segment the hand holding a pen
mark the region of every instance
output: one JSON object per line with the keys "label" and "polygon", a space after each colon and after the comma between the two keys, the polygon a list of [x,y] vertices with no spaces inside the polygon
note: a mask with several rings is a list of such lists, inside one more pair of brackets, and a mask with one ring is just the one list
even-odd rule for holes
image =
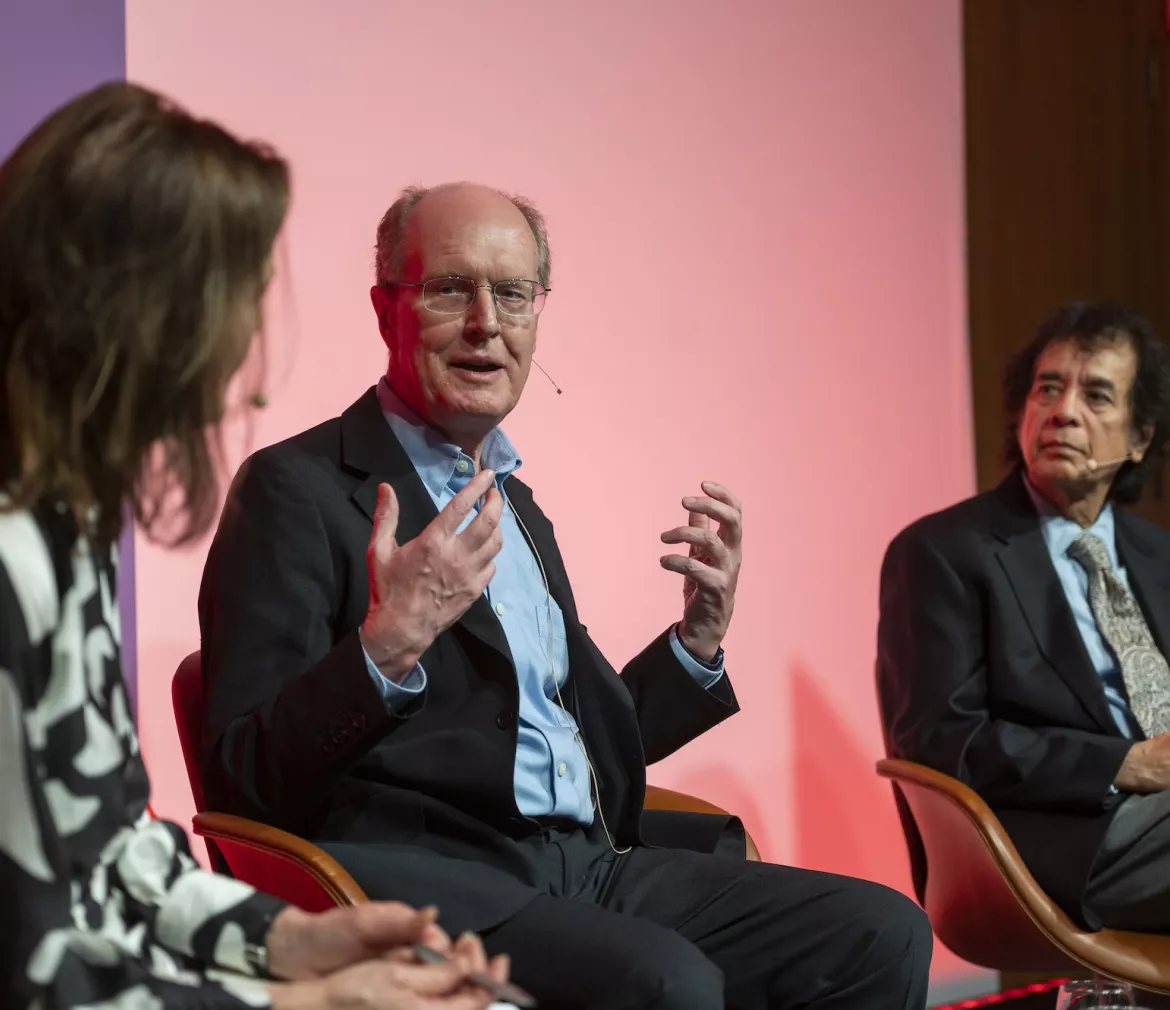
{"label": "hand holding a pen", "polygon": [[279,913],[268,934],[270,974],[290,981],[270,984],[273,1010],[485,1010],[506,988],[509,965],[506,956],[488,960],[479,939],[468,934],[453,942],[437,924],[435,908],[415,910],[397,902],[374,902],[367,905],[337,909],[314,915],[290,907]]}

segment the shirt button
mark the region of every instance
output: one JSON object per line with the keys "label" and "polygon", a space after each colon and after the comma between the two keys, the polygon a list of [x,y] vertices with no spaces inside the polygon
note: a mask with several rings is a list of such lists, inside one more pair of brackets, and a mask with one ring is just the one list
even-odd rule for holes
{"label": "shirt button", "polygon": [[503,603],[497,603],[495,607],[496,613],[501,616],[505,613],[505,609]]}
{"label": "shirt button", "polygon": [[566,774],[567,770],[567,763],[561,762],[557,767],[557,773],[558,777],[562,777]]}
{"label": "shirt button", "polygon": [[468,461],[464,459],[459,459],[456,464],[456,468],[458,472],[462,473],[466,473],[469,467]]}

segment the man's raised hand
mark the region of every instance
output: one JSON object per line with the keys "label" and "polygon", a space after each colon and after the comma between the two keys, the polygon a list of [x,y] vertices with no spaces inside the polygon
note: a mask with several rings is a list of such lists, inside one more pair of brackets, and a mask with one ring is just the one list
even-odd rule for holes
{"label": "man's raised hand", "polygon": [[[494,558],[503,544],[499,525],[504,503],[491,470],[480,470],[419,535],[404,545],[395,540],[399,512],[397,498],[389,484],[381,484],[367,554],[370,594],[369,606],[360,631],[361,643],[382,674],[397,682],[407,675],[436,637],[459,619],[486,588],[495,572]],[[484,502],[475,516],[460,533],[460,527],[482,497]]]}

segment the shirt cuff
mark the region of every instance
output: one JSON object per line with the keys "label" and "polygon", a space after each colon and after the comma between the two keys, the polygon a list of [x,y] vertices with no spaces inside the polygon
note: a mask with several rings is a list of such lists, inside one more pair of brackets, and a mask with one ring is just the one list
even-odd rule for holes
{"label": "shirt cuff", "polygon": [[676,625],[670,629],[669,640],[673,653],[688,674],[703,688],[709,689],[721,679],[724,673],[724,653],[721,647],[718,651],[713,662],[709,663],[694,657],[686,648],[678,637]]}
{"label": "shirt cuff", "polygon": [[362,650],[369,673],[389,713],[396,714],[410,704],[425,690],[427,683],[425,671],[421,663],[417,663],[400,683],[396,683],[382,674],[362,645]]}

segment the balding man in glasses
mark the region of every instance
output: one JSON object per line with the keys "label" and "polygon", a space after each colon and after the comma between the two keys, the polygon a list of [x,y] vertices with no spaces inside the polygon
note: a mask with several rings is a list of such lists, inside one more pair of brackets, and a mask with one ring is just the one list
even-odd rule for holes
{"label": "balding man in glasses", "polygon": [[513,956],[513,978],[550,1006],[605,1009],[924,1007],[932,940],[923,915],[908,899],[876,884],[744,860],[743,828],[731,818],[643,813],[646,768],[738,710],[720,646],[729,626],[741,557],[741,507],[729,489],[708,481],[681,502],[687,520],[661,537],[689,550],[661,560],[684,579],[684,613],[617,675],[582,627],[552,527],[516,475],[521,459],[499,426],[524,391],[550,280],[545,221],[529,203],[480,186],[461,184],[403,193],[379,226],[373,308],[390,357],[386,376],[341,416],[252,457],[234,483],[208,563],[200,600],[207,692],[208,802],[309,837],[331,851],[371,896],[438,904],[446,927],[480,932],[489,951]]}

